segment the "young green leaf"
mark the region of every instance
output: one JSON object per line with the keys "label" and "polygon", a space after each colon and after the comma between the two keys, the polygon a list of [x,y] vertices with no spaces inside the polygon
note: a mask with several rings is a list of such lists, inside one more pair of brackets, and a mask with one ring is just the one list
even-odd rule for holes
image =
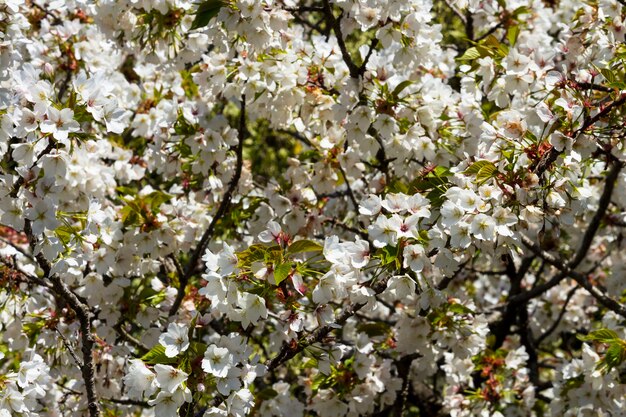
{"label": "young green leaf", "polygon": [[222,0],[205,0],[199,7],[196,13],[196,16],[192,24],[191,29],[196,29],[204,27],[208,25],[211,19],[218,15],[220,10],[226,3]]}
{"label": "young green leaf", "polygon": [[609,329],[600,329],[595,331],[590,332],[587,336],[581,335],[578,336],[578,339],[582,341],[590,341],[602,343],[611,343],[619,339],[617,333]]}
{"label": "young green leaf", "polygon": [[165,355],[165,348],[162,344],[157,344],[148,352],[143,356],[140,359],[147,364],[153,365],[156,364],[170,364],[178,362],[175,357],[171,358]]}
{"label": "young green leaf", "polygon": [[318,243],[310,240],[301,240],[293,242],[288,248],[287,251],[288,254],[293,254],[307,252],[315,252],[320,251],[324,248]]}
{"label": "young green leaf", "polygon": [[285,264],[281,264],[275,268],[274,273],[274,277],[276,284],[277,285],[278,285],[288,277],[291,272],[292,268],[292,267],[291,263],[283,263]]}

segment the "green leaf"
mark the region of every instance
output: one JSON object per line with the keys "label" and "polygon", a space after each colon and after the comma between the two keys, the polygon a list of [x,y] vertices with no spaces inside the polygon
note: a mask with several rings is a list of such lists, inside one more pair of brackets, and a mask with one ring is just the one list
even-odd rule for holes
{"label": "green leaf", "polygon": [[451,174],[450,169],[444,166],[436,166],[434,170],[429,173],[428,176],[432,176],[437,178],[450,176]]}
{"label": "green leaf", "polygon": [[288,248],[287,251],[288,254],[293,254],[307,252],[315,252],[320,251],[324,248],[318,243],[310,240],[301,240],[293,242]]}
{"label": "green leaf", "polygon": [[532,142],[532,143],[537,144],[539,143],[539,141],[537,137],[529,130],[527,130],[524,135],[524,137]]}
{"label": "green leaf", "polygon": [[620,90],[626,89],[626,84],[625,82],[617,81],[615,82],[613,82],[607,83],[607,87]]}
{"label": "green leaf", "polygon": [[386,191],[396,193],[400,193],[407,194],[409,191],[408,186],[398,179],[396,178],[397,179],[392,179],[392,181],[388,185]]}
{"label": "green leaf", "polygon": [[472,48],[468,48],[462,56],[458,58],[458,60],[471,61],[482,57],[483,56],[477,47],[470,47]]}
{"label": "green leaf", "polygon": [[318,360],[314,358],[310,358],[302,365],[302,368],[307,369],[311,369],[319,367]]}
{"label": "green leaf", "polygon": [[607,371],[620,365],[626,360],[626,349],[623,343],[612,343],[606,352],[604,357],[598,364],[598,368]]}
{"label": "green leaf", "polygon": [[129,195],[133,195],[133,196],[137,194],[137,189],[133,187],[125,186],[118,186],[117,188],[116,186],[116,191],[120,194]]}
{"label": "green leaf", "polygon": [[143,201],[149,206],[150,206],[153,212],[157,212],[160,206],[164,203],[170,200],[172,196],[161,191],[156,190],[152,192],[143,198]]}
{"label": "green leaf", "polygon": [[572,390],[575,389],[579,388],[584,382],[584,375],[579,375],[579,376],[565,380],[561,393],[561,395],[567,397],[567,393]]}
{"label": "green leaf", "polygon": [[160,364],[171,364],[177,362],[176,358],[170,358],[165,355],[165,348],[162,344],[158,344],[153,347],[150,351],[140,358],[143,362],[151,365]]}
{"label": "green leaf", "polygon": [[291,272],[292,268],[292,267],[291,263],[283,263],[275,268],[274,273],[274,277],[276,284],[277,285],[278,285],[288,277]]}
{"label": "green leaf", "polygon": [[603,75],[606,80],[610,83],[615,83],[619,81],[612,70],[608,69],[600,69],[601,74]]}
{"label": "green leaf", "polygon": [[31,336],[37,334],[41,331],[45,325],[45,321],[43,320],[38,320],[40,321],[29,322],[22,325],[22,330],[29,336]]}
{"label": "green leaf", "polygon": [[54,231],[57,237],[62,243],[66,245],[70,243],[77,232],[76,231],[72,226],[67,225],[63,225],[59,227]]}
{"label": "green leaf", "polygon": [[313,381],[310,387],[310,389],[314,390],[315,391],[319,389],[321,385],[325,382],[327,378],[325,375],[321,374],[318,375]]}
{"label": "green leaf", "polygon": [[496,169],[495,165],[491,164],[492,165],[486,165],[482,167],[479,171],[476,176],[476,182],[480,184],[494,177],[498,172],[497,167]]}
{"label": "green leaf", "polygon": [[515,44],[519,35],[520,31],[520,29],[518,25],[514,25],[509,28],[507,32],[507,39],[512,48]]}
{"label": "green leaf", "polygon": [[452,174],[447,167],[437,166],[425,176],[416,178],[411,184],[412,189],[414,189],[419,192],[423,192],[430,191],[425,195],[430,201],[432,206],[435,208],[440,207],[444,201],[443,197],[449,186],[448,177]]}
{"label": "green leaf", "polygon": [[496,50],[499,55],[503,58],[507,56],[509,52],[509,48],[506,44],[502,43],[501,42],[498,46],[497,50]]}
{"label": "green leaf", "polygon": [[405,80],[396,86],[392,93],[392,98],[397,99],[400,93],[407,87],[413,83],[411,80]]}
{"label": "green leaf", "polygon": [[508,46],[507,46],[499,41],[498,38],[493,35],[489,35],[482,43],[488,50],[488,54],[496,54],[503,58],[508,55],[509,50]]}
{"label": "green leaf", "polygon": [[208,25],[211,19],[218,15],[221,8],[227,4],[222,0],[207,0],[202,3],[197,10],[196,15],[191,27],[192,30],[204,27]]}
{"label": "green leaf", "polygon": [[484,39],[482,43],[486,46],[497,49],[500,45],[501,44],[497,37],[496,37],[493,35],[489,35],[488,37]]}
{"label": "green leaf", "polygon": [[602,343],[610,343],[614,342],[620,338],[617,333],[609,329],[601,329],[594,331],[590,332],[587,336],[582,335],[578,335],[578,339],[582,341],[592,341]]}
{"label": "green leaf", "polygon": [[480,160],[475,162],[466,169],[463,173],[466,175],[477,175],[483,168],[491,166],[495,168],[495,166],[492,162],[485,160]]}
{"label": "green leaf", "polygon": [[185,356],[182,360],[179,366],[179,369],[188,374],[190,374],[192,371],[192,367],[191,362],[188,356]]}
{"label": "green leaf", "polygon": [[527,6],[521,6],[517,8],[512,12],[512,17],[516,18],[523,14],[527,14],[531,12],[531,9]]}
{"label": "green leaf", "polygon": [[122,208],[120,212],[121,214],[121,219],[125,227],[126,226],[130,226],[140,224],[143,216],[137,209],[135,204],[131,204],[132,202]]}
{"label": "green leaf", "polygon": [[476,175],[476,183],[483,183],[491,178],[495,177],[498,172],[497,168],[492,162],[484,160],[480,160],[475,162],[463,172],[466,175]]}
{"label": "green leaf", "polygon": [[394,262],[397,262],[399,267],[398,250],[398,248],[396,247],[391,246],[387,246],[382,249],[382,266],[388,265]]}
{"label": "green leaf", "polygon": [[248,265],[248,266],[255,262],[262,261],[264,260],[268,247],[264,245],[260,244],[254,244],[245,250],[237,253],[237,257],[239,261],[239,265],[240,267]]}
{"label": "green leaf", "polygon": [[191,342],[190,345],[189,351],[189,355],[192,357],[196,356],[203,356],[208,346],[207,344],[200,342]]}
{"label": "green leaf", "polygon": [[462,315],[471,315],[476,313],[471,309],[463,305],[458,303],[453,303],[455,304],[449,304],[449,306],[447,310],[454,313]]}

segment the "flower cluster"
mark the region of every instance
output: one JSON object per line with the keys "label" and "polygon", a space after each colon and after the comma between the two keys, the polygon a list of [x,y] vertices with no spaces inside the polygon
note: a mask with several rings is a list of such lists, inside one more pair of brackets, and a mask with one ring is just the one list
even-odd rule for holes
{"label": "flower cluster", "polygon": [[0,0],[0,416],[288,416],[348,417],[379,415],[523,416],[622,415],[624,407],[625,325],[626,129],[626,8],[621,0],[556,1],[486,0],[119,0],[85,1]]}

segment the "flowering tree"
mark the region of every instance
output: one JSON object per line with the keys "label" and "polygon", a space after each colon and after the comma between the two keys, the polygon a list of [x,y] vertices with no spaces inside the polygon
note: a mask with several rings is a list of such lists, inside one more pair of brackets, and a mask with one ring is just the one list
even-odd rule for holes
{"label": "flowering tree", "polygon": [[0,0],[0,416],[422,416],[537,416],[624,415],[626,393],[622,363],[626,360],[626,250],[623,232],[626,222],[626,51],[623,0],[302,0],[97,0]]}

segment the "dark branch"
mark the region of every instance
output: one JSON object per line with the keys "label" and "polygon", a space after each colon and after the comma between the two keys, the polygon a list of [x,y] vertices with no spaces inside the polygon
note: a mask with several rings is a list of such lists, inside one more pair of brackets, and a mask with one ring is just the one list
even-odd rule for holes
{"label": "dark branch", "polygon": [[226,213],[230,206],[232,198],[238,186],[242,171],[243,161],[243,147],[246,136],[246,107],[245,96],[242,96],[241,103],[241,108],[239,117],[238,136],[238,143],[236,147],[236,165],[234,174],[230,182],[227,190],[215,214],[200,240],[190,259],[184,274],[179,277],[179,289],[175,300],[168,314],[172,316],[176,314],[185,296],[186,288],[191,277],[198,270],[198,262],[213,236],[217,223]]}
{"label": "dark branch", "polygon": [[[626,102],[626,93],[621,94],[620,98],[614,101],[605,107],[593,117],[586,118],[583,124],[572,136],[575,140],[581,134],[611,112],[615,108],[622,105]],[[534,170],[535,174],[541,177],[545,171],[549,169],[556,160],[562,151],[558,151],[554,147],[543,155]]]}
{"label": "dark branch", "polygon": [[340,17],[336,18],[333,13],[329,0],[324,0],[323,5],[324,14],[335,34],[343,59],[349,70],[351,77],[357,79],[363,74],[364,67],[362,68],[358,67],[354,62],[347,49],[342,33]]}
{"label": "dark branch", "polygon": [[[81,336],[81,350],[83,358],[81,365],[81,371],[85,386],[88,408],[90,417],[101,417],[95,386],[95,365],[93,355],[94,343],[95,341],[91,329],[92,314],[89,306],[83,303],[79,298],[67,285],[61,278],[51,273],[51,266],[41,253],[34,256],[39,266],[43,271],[44,275],[52,284],[52,291],[65,301],[74,312],[79,321]],[[34,248],[36,240],[32,233],[30,221],[26,219],[25,224],[25,231],[30,243],[32,249]]]}
{"label": "dark branch", "polygon": [[615,161],[607,176],[604,189],[599,201],[597,209],[583,236],[581,244],[573,259],[568,266],[572,269],[576,268],[582,261],[585,257],[589,249],[609,206],[615,185],[620,172],[623,166],[622,163]]}
{"label": "dark branch", "polygon": [[538,245],[525,235],[521,235],[522,242],[537,255],[559,270],[566,276],[570,277],[586,290],[602,305],[612,311],[626,318],[626,307],[615,300],[590,283],[585,275],[570,269],[566,262],[541,249]]}

